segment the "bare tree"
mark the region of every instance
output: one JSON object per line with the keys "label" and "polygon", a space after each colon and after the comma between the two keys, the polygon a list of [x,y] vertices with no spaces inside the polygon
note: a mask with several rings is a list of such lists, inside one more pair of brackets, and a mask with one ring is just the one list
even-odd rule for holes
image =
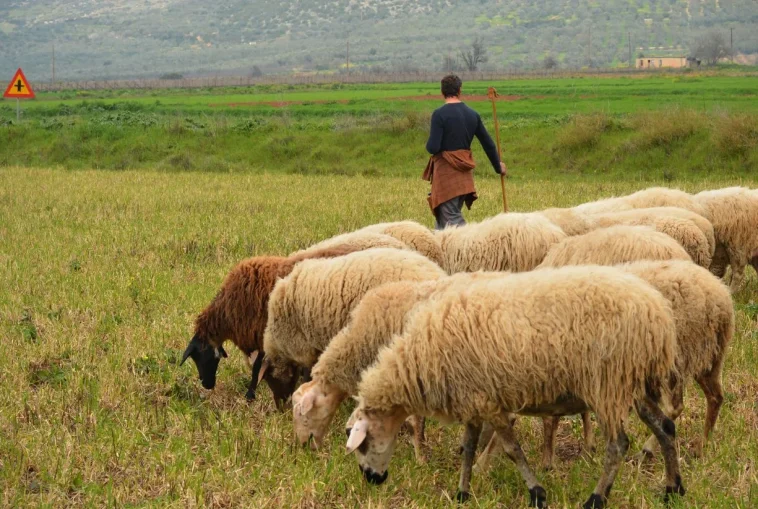
{"label": "bare tree", "polygon": [[693,56],[704,61],[709,65],[714,65],[722,59],[731,56],[731,50],[724,37],[720,32],[712,31],[702,36],[695,41],[695,48],[692,52]]}
{"label": "bare tree", "polygon": [[548,70],[552,70],[558,67],[558,63],[556,59],[551,55],[547,55],[543,60],[542,64],[544,69]]}
{"label": "bare tree", "polygon": [[484,45],[484,43],[479,38],[475,38],[468,49],[464,49],[459,52],[459,56],[467,70],[472,72],[477,70],[480,63],[486,63],[488,59]]}
{"label": "bare tree", "polygon": [[449,54],[444,56],[441,70],[444,72],[455,72],[460,70],[460,65],[457,58],[454,57]]}

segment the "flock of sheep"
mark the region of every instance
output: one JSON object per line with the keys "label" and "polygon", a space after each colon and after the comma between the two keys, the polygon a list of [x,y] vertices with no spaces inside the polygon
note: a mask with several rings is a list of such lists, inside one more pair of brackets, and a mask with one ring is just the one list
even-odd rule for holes
{"label": "flock of sheep", "polygon": [[[558,418],[583,413],[586,448],[593,449],[590,410],[607,440],[604,471],[584,508],[603,507],[629,443],[623,426],[632,408],[652,434],[642,451],[650,456],[659,442],[666,470],[666,497],[685,494],[675,445],[675,420],[683,410],[683,385],[693,378],[702,389],[707,403],[703,443],[715,424],[723,398],[721,375],[725,353],[734,331],[734,311],[731,294],[741,286],[747,264],[758,266],[758,191],[737,187],[692,194],[661,187],[565,209],[503,214],[478,223],[436,232],[410,221],[379,224],[329,239],[286,257],[255,257],[243,261],[229,273],[216,297],[196,319],[195,333],[183,357],[194,359],[204,388],[213,389],[225,340],[231,340],[245,355],[253,370],[247,397],[253,400],[259,380],[266,381],[280,410],[291,400],[297,442],[319,448],[341,403],[352,396],[358,403],[347,424],[347,452],[355,452],[365,480],[377,484],[385,482],[397,435],[405,423],[411,427],[417,459],[424,462],[424,418],[465,424],[458,500],[468,499],[472,470],[484,471],[495,454],[503,449],[527,483],[533,508],[546,505],[546,494],[526,460],[512,429],[517,415],[542,417],[544,426],[543,465],[551,466]],[[731,289],[720,281],[731,267]],[[479,443],[487,445],[473,465]]]}

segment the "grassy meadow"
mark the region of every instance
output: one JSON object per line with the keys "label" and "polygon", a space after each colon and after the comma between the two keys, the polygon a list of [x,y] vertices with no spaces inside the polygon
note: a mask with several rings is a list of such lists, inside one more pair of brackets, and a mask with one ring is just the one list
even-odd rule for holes
{"label": "grassy meadow", "polygon": [[[416,176],[428,157],[423,150],[431,111],[440,105],[439,86],[435,83],[359,85],[282,85],[186,90],[104,90],[39,93],[38,100],[24,102],[22,122],[17,123],[14,102],[0,103],[0,166],[14,166],[120,170],[148,169],[163,172],[259,173],[264,171],[300,175]],[[495,86],[502,97],[497,106],[505,158],[517,180],[544,178],[571,180],[580,177],[609,180],[698,180],[712,176],[749,177],[758,166],[758,90],[755,71],[738,74],[730,71],[712,75],[703,73],[645,74],[616,77],[577,76],[559,79],[532,79],[464,83],[464,100],[480,112],[492,132],[492,109],[485,96],[488,86]],[[485,164],[484,154],[477,148],[474,155]],[[482,171],[482,178],[495,178],[494,172]]]}
{"label": "grassy meadow", "polygon": [[[231,174],[150,170],[98,171],[8,166],[0,168],[0,336],[5,353],[0,358],[0,507],[453,507],[460,460],[456,452],[463,429],[431,423],[427,429],[431,452],[428,465],[416,465],[409,437],[402,437],[391,464],[389,480],[379,488],[365,484],[352,457],[345,456],[343,424],[350,412],[346,405],[336,419],[324,451],[314,453],[295,447],[290,414],[278,414],[265,385],[252,405],[243,400],[249,373],[239,352],[229,347],[230,358],[222,362],[216,390],[202,390],[193,365],[177,366],[198,311],[212,298],[227,271],[240,259],[255,254],[284,254],[325,237],[371,223],[409,218],[431,225],[424,183],[413,176],[307,175],[279,172]],[[689,448],[701,433],[705,404],[696,387],[688,387],[685,412],[677,424],[686,497],[671,507],[746,508],[758,506],[758,346],[756,329],[758,282],[750,269],[745,289],[735,298],[739,326],[725,365],[726,398],[714,436],[701,459],[693,456]],[[656,175],[615,181],[573,175],[558,180],[520,175],[508,181],[511,208],[520,211],[567,205],[665,183]],[[578,420],[566,419],[559,433],[556,470],[539,473],[552,507],[576,507],[588,497],[601,471],[602,449],[591,459],[580,455],[581,427]],[[623,465],[611,496],[611,508],[662,507],[663,465],[659,458],[649,466]],[[490,473],[473,477],[471,507],[521,507],[528,503],[528,491],[508,459],[501,459]],[[494,179],[479,178],[480,199],[466,217],[473,221],[499,212],[499,183]],[[534,467],[538,464],[541,427],[534,419],[521,419],[516,429]],[[749,177],[711,175],[675,183],[688,191],[756,182]],[[635,416],[628,425],[632,452],[638,451],[647,434]],[[67,135],[59,131],[50,143]]]}

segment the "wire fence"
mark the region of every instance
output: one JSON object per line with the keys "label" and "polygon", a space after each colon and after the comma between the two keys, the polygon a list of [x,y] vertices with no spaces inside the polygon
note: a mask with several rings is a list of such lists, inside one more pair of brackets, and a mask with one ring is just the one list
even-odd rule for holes
{"label": "wire fence", "polygon": [[[53,83],[35,83],[35,89],[42,92],[50,91],[124,89],[152,89],[238,87],[246,87],[260,85],[307,85],[436,82],[446,73],[442,71],[413,71],[415,72],[349,73],[324,73],[268,75],[255,77],[251,76],[232,76],[190,77],[178,79],[152,79],[65,81]],[[577,76],[624,76],[642,74],[670,73],[683,72],[684,69],[663,69],[610,68],[598,69],[508,71],[456,72],[465,81],[500,81],[533,78],[555,78]]]}

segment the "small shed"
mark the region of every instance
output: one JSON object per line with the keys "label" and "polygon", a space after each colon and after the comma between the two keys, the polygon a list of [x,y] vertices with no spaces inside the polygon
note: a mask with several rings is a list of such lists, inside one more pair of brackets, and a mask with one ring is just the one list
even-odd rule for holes
{"label": "small shed", "polygon": [[676,68],[683,68],[688,66],[688,61],[687,57],[681,56],[649,56],[647,57],[639,57],[637,60],[637,68],[640,69]]}

